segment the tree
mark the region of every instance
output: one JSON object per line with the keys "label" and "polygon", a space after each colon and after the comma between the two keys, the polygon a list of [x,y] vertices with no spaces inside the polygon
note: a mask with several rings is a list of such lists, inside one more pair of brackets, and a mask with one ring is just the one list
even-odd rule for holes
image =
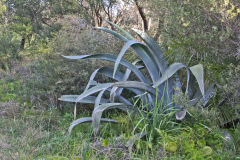
{"label": "tree", "polygon": [[123,14],[123,12],[126,10],[128,3],[129,5],[128,1],[114,0],[97,0],[99,1],[93,0],[78,0],[79,7],[80,9],[79,13],[87,20],[89,24],[92,24],[92,26],[96,26],[98,27],[102,26],[104,18],[105,19],[106,19],[113,22],[117,24],[122,20]]}
{"label": "tree", "polygon": [[150,26],[148,23],[148,21],[145,13],[144,12],[145,9],[141,6],[139,1],[138,0],[134,0],[135,4],[141,18],[142,22],[142,30],[145,32],[149,30],[149,26]]}
{"label": "tree", "polygon": [[52,34],[51,33],[58,30],[60,26],[55,23],[55,21],[61,16],[62,16],[72,9],[73,8],[69,6],[74,6],[74,1],[72,0],[59,1],[55,0],[7,0],[6,3],[7,8],[8,20],[9,25],[12,30],[13,31],[19,34],[22,38],[20,46],[21,46],[21,50],[25,48],[26,40],[30,44],[33,36],[37,36],[41,38],[47,38],[45,37],[51,38]]}

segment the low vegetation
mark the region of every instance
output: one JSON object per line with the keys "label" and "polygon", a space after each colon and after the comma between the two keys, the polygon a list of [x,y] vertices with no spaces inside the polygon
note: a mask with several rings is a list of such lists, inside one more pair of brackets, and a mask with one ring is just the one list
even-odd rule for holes
{"label": "low vegetation", "polygon": [[86,0],[81,1],[71,0],[58,1],[46,0],[42,1],[36,0],[27,1],[23,0],[0,0],[0,7],[0,160],[18,159],[57,160],[73,159],[77,160],[88,159],[186,159],[200,160],[204,159],[231,160],[240,159],[240,125],[239,121],[240,105],[239,98],[240,94],[239,31],[240,5],[238,0],[200,0],[195,2],[187,0],[175,1],[165,1],[161,0],[149,1],[138,0],[122,1],[98,1]]}

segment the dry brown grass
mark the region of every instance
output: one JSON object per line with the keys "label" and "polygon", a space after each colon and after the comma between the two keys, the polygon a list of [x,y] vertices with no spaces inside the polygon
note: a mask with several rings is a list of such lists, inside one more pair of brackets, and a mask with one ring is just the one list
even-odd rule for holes
{"label": "dry brown grass", "polygon": [[19,114],[21,109],[20,110],[20,105],[19,107],[18,103],[11,101],[9,102],[0,102],[0,116],[8,117],[9,118],[13,118]]}

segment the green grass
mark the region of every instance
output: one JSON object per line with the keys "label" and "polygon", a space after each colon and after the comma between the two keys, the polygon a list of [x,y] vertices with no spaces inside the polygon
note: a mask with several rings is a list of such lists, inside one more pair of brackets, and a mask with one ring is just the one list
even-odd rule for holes
{"label": "green grass", "polygon": [[[174,113],[164,114],[156,112],[161,105],[156,102],[155,109],[151,112],[147,112],[141,104],[136,102],[136,106],[148,116],[127,114],[116,109],[104,112],[102,116],[105,118],[117,119],[121,123],[102,123],[97,137],[94,137],[94,133],[90,123],[81,124],[73,128],[72,135],[68,135],[68,128],[73,120],[73,104],[66,103],[62,103],[63,110],[58,110],[54,103],[46,105],[49,99],[42,99],[37,103],[31,103],[31,98],[25,98],[38,91],[37,88],[23,88],[28,81],[23,81],[14,74],[0,79],[0,159],[15,159],[26,160],[30,159],[45,160],[73,159],[77,160],[100,159],[171,159],[224,159],[237,159],[240,155],[240,140],[239,136],[240,130],[240,125],[227,131],[233,136],[233,142],[226,142],[223,138],[223,130],[216,126],[217,123],[211,123],[218,120],[217,114],[212,110],[202,110],[192,108],[188,108],[191,116],[188,114],[182,122],[176,122]],[[78,109],[78,118],[87,116],[91,116],[92,110],[88,104]],[[131,148],[127,147],[128,141],[141,131],[146,131],[147,135],[135,141]]]}
{"label": "green grass", "polygon": [[[85,124],[75,127],[70,137],[67,132],[68,127],[73,118],[73,114],[69,111],[62,115],[57,109],[43,110],[26,108],[16,103],[10,102],[6,102],[0,104],[0,153],[0,159],[45,159],[49,160],[68,159],[140,159],[157,159],[161,157],[164,159],[231,159],[237,158],[236,151],[226,148],[223,143],[219,130],[212,130],[211,132],[206,128],[199,124],[191,124],[186,121],[180,124],[176,124],[179,128],[168,130],[164,130],[167,126],[155,130],[157,134],[150,140],[148,136],[136,141],[131,151],[125,146],[128,139],[133,136],[132,129],[141,130],[147,122],[138,120],[142,117],[137,117],[131,121],[128,116],[116,111],[110,111],[116,114],[108,113],[102,116],[110,115],[123,122],[118,124],[103,123],[100,130],[99,136],[94,138],[93,131],[90,124]],[[212,150],[211,155],[204,155],[204,146],[210,146]],[[87,111],[78,115],[85,116],[91,112]],[[232,131],[237,132],[237,128]],[[174,121],[168,120],[169,123]]]}
{"label": "green grass", "polygon": [[[53,110],[48,111],[44,111],[29,109],[23,109],[23,108],[11,116],[9,115],[1,116],[0,121],[0,135],[2,143],[1,156],[5,156],[10,159],[34,159],[42,157],[55,156],[73,158],[79,156],[83,153],[84,148],[83,146],[88,143],[89,138],[83,138],[83,134],[77,134],[73,137],[66,136],[66,128],[65,124],[69,124],[69,118],[61,117],[57,111]],[[4,106],[2,106],[0,111],[4,110]],[[16,105],[15,107],[21,107]],[[4,160],[4,157],[0,158]]]}
{"label": "green grass", "polygon": [[[114,134],[115,133],[108,129],[113,128],[110,124],[104,126],[101,130],[101,132],[104,136],[94,140],[91,125],[87,124],[74,128],[73,133],[70,137],[67,132],[68,127],[73,118],[73,114],[67,113],[62,115],[56,109],[46,110],[41,110],[25,108],[9,102],[0,104],[0,144],[0,159],[40,159],[42,158],[51,160],[52,159],[104,159],[108,157],[120,157],[124,156],[125,148],[114,148],[113,144],[119,145],[121,144],[114,144],[115,139]],[[12,110],[7,110],[10,106]],[[83,114],[78,115],[83,117]]]}

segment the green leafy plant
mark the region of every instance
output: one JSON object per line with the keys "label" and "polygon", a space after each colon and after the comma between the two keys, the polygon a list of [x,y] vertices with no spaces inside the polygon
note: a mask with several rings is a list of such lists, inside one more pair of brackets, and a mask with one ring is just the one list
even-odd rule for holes
{"label": "green leafy plant", "polygon": [[[81,118],[73,121],[68,131],[71,132],[72,128],[80,123],[91,122],[94,128],[95,135],[97,134],[99,127],[101,121],[114,122],[118,122],[111,119],[102,118],[102,113],[106,110],[115,108],[127,111],[137,111],[130,99],[134,97],[139,97],[146,106],[148,111],[153,111],[156,100],[161,100],[161,109],[163,112],[168,112],[176,106],[182,111],[176,112],[176,118],[179,120],[183,119],[186,114],[183,104],[179,103],[174,105],[173,99],[173,95],[178,95],[179,90],[185,89],[185,94],[189,97],[190,101],[188,102],[190,106],[197,105],[206,106],[207,102],[212,96],[215,90],[212,84],[205,92],[204,81],[204,75],[203,66],[200,64],[190,67],[188,67],[181,63],[174,63],[169,66],[163,55],[159,46],[154,40],[145,33],[139,30],[133,29],[134,32],[142,39],[144,43],[135,40],[133,36],[115,24],[108,22],[119,30],[121,32],[119,33],[104,27],[95,28],[104,31],[113,35],[125,42],[125,44],[118,55],[110,54],[81,55],[79,56],[62,56],[70,60],[91,59],[105,60],[114,62],[114,67],[103,67],[98,69],[93,72],[87,85],[84,92],[79,95],[64,95],[59,98],[60,101],[75,102],[74,112],[76,117],[77,103],[90,103],[94,104],[94,109],[91,117]],[[132,62],[132,63],[123,58],[126,52],[130,47],[135,51],[139,58],[139,60]],[[95,76],[99,73],[102,74],[114,80],[107,83],[99,83],[94,80]],[[177,73],[180,69],[185,69],[187,73],[187,76],[182,78],[181,81]],[[135,94],[131,97],[126,97],[125,90]],[[122,66],[126,68],[125,72],[122,72],[120,66]],[[142,61],[143,66],[137,65]],[[133,73],[136,78],[134,79],[131,73]],[[185,79],[185,85],[181,85]],[[97,97],[93,95],[98,93]],[[110,98],[103,98],[107,96]],[[147,70],[147,74],[143,74],[146,72]]]}

